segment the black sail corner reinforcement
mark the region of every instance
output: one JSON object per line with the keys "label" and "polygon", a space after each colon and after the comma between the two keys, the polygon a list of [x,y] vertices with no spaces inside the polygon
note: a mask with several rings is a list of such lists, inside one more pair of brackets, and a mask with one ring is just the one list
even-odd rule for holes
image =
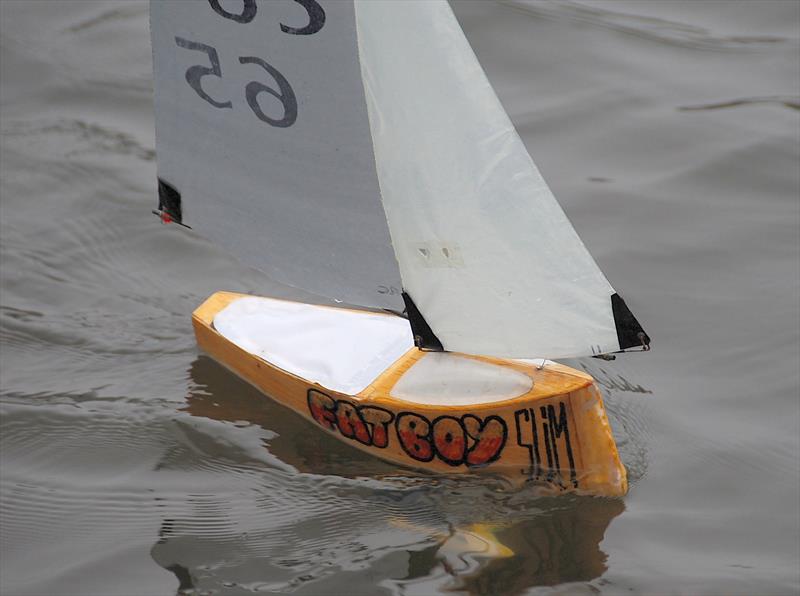
{"label": "black sail corner reinforcement", "polygon": [[405,305],[415,344],[418,348],[433,351],[444,351],[443,345],[431,328],[407,292],[403,291],[402,295]]}
{"label": "black sail corner reinforcement", "polygon": [[615,322],[620,348],[622,350],[633,347],[641,347],[646,350],[649,349],[650,338],[630,310],[620,295],[616,293],[611,296],[612,310]]}
{"label": "black sail corner reinforcement", "polygon": [[182,217],[181,194],[177,189],[162,179],[158,177],[158,208],[152,212],[159,216],[163,223],[176,223],[187,228],[191,227],[182,222]]}

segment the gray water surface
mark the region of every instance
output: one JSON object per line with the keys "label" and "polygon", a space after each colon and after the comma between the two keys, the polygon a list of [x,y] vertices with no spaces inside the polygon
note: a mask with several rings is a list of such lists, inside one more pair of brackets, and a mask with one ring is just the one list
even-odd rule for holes
{"label": "gray water surface", "polygon": [[491,482],[415,475],[350,449],[272,402],[197,351],[189,319],[191,310],[217,289],[305,298],[257,273],[192,233],[159,224],[149,211],[155,204],[155,170],[147,3],[135,1],[0,1],[0,291],[0,408],[0,594],[6,595],[307,594],[797,594],[800,585],[800,1],[563,1],[456,2],[456,14],[534,159],[598,263],[653,337],[653,352],[612,361],[571,362],[598,376],[632,486],[625,499],[543,498]]}

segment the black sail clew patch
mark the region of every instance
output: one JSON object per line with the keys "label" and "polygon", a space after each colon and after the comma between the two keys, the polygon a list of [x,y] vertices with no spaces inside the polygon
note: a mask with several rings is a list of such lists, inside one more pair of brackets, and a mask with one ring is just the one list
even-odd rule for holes
{"label": "black sail clew patch", "polygon": [[407,292],[403,291],[402,294],[415,343],[418,348],[434,351],[444,351],[443,345],[431,328]]}
{"label": "black sail clew patch", "polygon": [[616,293],[611,296],[612,310],[616,327],[620,349],[624,349],[634,347],[645,347],[650,345],[650,338],[644,331],[642,327],[619,294]]}

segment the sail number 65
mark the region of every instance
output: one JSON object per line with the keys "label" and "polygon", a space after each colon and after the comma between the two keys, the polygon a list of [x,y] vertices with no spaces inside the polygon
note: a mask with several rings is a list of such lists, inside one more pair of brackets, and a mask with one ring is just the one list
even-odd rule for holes
{"label": "sail number 65", "polygon": [[[260,82],[252,81],[245,86],[245,95],[247,103],[256,116],[262,121],[276,127],[285,128],[294,124],[297,118],[297,101],[293,89],[285,77],[276,69],[261,58],[249,56],[238,57],[240,64],[255,64],[267,71],[277,82],[279,90],[275,90]],[[231,101],[219,101],[213,98],[203,89],[201,79],[206,76],[215,76],[222,79],[222,73],[217,49],[211,46],[179,37],[175,37],[176,44],[180,47],[191,50],[207,53],[210,66],[196,65],[190,67],[186,70],[185,78],[190,87],[204,100],[211,105],[221,109],[234,107]],[[257,97],[262,91],[272,95],[282,103],[284,111],[282,118],[271,118],[265,114],[258,102]]]}
{"label": "sail number 65", "polygon": [[[258,81],[248,82],[245,87],[245,97],[248,105],[259,120],[275,127],[284,128],[292,126],[296,121],[298,108],[296,96],[289,82],[278,70],[261,58],[250,56],[242,56],[238,58],[240,65],[253,64],[259,66],[272,76],[278,86],[278,91]],[[220,101],[211,97],[202,86],[202,77],[211,76],[222,78],[219,56],[216,47],[178,37],[174,37],[178,46],[189,50],[202,52],[207,55],[210,66],[196,65],[189,67],[185,73],[185,78],[190,87],[206,102],[218,109],[229,109],[233,107],[231,100]],[[280,29],[285,33],[293,35],[313,35],[322,29],[326,20],[325,12],[316,0],[293,0],[307,11],[309,23],[302,27],[288,26],[280,22]],[[237,13],[223,8],[219,0],[208,0],[211,9],[220,16],[240,24],[249,24],[256,16],[258,7],[255,0],[242,0],[241,12]],[[273,118],[264,113],[257,97],[262,93],[268,93],[281,102],[284,111],[282,118]]]}

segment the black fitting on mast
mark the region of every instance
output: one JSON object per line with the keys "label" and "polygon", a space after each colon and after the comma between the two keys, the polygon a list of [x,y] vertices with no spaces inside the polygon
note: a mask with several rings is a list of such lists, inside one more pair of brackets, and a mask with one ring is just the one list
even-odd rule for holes
{"label": "black fitting on mast", "polygon": [[415,304],[412,298],[403,290],[402,295],[406,308],[406,311],[414,339],[416,347],[420,349],[434,351],[444,351],[443,345],[431,328]]}

